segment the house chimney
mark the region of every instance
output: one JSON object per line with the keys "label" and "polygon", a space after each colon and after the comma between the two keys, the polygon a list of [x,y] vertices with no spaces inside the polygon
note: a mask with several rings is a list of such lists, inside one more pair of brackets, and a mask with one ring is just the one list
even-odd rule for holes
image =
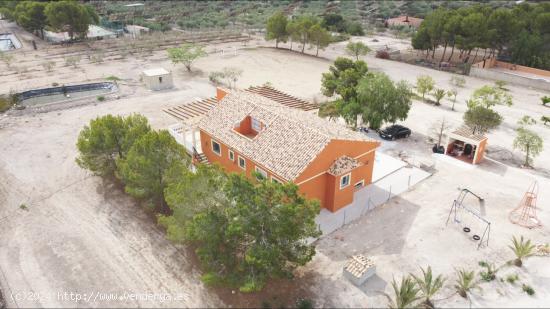
{"label": "house chimney", "polygon": [[408,17],[408,15],[405,15],[405,22],[409,22]]}
{"label": "house chimney", "polygon": [[216,89],[216,98],[219,103],[229,92],[230,91],[224,88],[218,87]]}

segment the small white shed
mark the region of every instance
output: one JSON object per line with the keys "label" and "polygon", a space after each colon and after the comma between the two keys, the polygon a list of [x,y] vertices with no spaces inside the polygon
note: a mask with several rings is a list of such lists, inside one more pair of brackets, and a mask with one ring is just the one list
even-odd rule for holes
{"label": "small white shed", "polygon": [[153,90],[161,90],[166,89],[173,88],[173,84],[172,73],[163,68],[158,68],[154,69],[144,70],[142,74],[144,83],[148,89]]}

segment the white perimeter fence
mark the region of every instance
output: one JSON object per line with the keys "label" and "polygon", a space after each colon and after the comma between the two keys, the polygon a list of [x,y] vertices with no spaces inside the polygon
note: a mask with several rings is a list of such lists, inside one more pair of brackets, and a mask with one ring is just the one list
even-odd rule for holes
{"label": "white perimeter fence", "polygon": [[358,219],[379,206],[384,204],[394,197],[408,190],[415,185],[432,175],[429,173],[417,167],[403,167],[372,184],[355,192],[353,203],[333,213],[323,208],[316,219],[319,229],[322,231],[323,235],[327,235],[346,224]]}

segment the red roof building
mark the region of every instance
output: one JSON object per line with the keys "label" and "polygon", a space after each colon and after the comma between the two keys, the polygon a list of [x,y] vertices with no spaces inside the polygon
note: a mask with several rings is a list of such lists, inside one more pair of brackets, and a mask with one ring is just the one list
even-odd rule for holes
{"label": "red roof building", "polygon": [[412,17],[406,15],[402,15],[400,16],[388,19],[384,22],[387,27],[396,26],[407,26],[411,28],[418,28],[423,21],[423,19],[422,18],[418,18]]}

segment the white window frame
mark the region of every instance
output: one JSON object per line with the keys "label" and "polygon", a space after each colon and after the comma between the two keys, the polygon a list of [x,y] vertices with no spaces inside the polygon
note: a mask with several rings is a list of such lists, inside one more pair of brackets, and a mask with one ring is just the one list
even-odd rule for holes
{"label": "white window frame", "polygon": [[234,162],[235,160],[234,150],[233,152],[230,148],[228,151],[228,157],[230,161]]}
{"label": "white window frame", "polygon": [[[351,182],[351,173],[347,173],[349,174],[342,175],[340,178],[340,189],[343,189],[349,186]],[[348,178],[347,184],[343,185],[343,181],[347,176]]]}
{"label": "white window frame", "polygon": [[283,183],[283,182],[277,178],[272,175],[271,177],[271,181],[274,183],[284,184]]}
{"label": "white window frame", "polygon": [[[246,170],[246,159],[244,158],[239,155],[238,158],[238,165],[241,169]],[[240,162],[241,158],[243,161],[243,166],[241,166]]]}
{"label": "white window frame", "polygon": [[[359,189],[364,187],[365,186],[365,182],[364,179],[361,179],[361,180],[355,183],[354,186],[355,189]],[[361,184],[361,187],[357,187],[357,185],[358,185]]]}
{"label": "white window frame", "polygon": [[[267,171],[257,166],[256,165],[255,170],[256,172],[262,175],[263,179],[268,179],[268,175]],[[261,180],[261,178],[255,177],[259,180]]]}
{"label": "white window frame", "polygon": [[261,121],[258,120],[258,119],[251,117],[251,127],[254,131],[259,132],[261,131],[262,125]]}
{"label": "white window frame", "polygon": [[[213,153],[219,156],[222,156],[222,148],[220,143],[212,139],[211,142],[211,148]],[[219,147],[219,152],[216,152],[214,148],[214,143],[216,143]]]}

